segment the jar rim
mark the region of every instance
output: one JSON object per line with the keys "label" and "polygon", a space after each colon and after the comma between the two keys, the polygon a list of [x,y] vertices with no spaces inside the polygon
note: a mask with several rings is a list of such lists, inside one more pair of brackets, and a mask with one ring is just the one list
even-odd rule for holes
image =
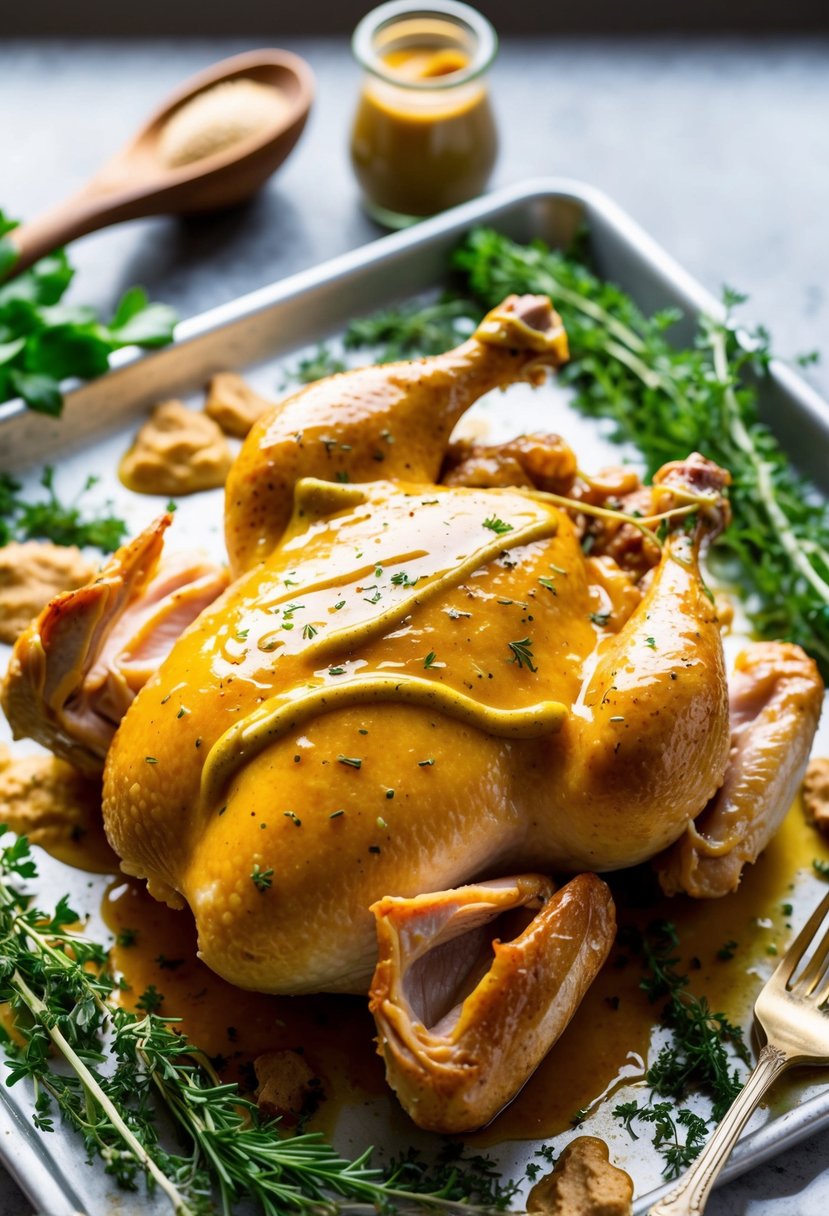
{"label": "jar rim", "polygon": [[[414,91],[429,91],[454,88],[477,78],[491,66],[498,50],[498,39],[494,27],[482,13],[459,0],[433,0],[422,5],[412,4],[410,0],[389,0],[364,16],[355,28],[352,38],[352,53],[362,68],[383,81],[399,88]],[[423,81],[411,81],[402,79],[385,65],[376,51],[374,40],[379,32],[404,18],[448,17],[464,28],[474,37],[475,52],[469,64],[458,71]]]}

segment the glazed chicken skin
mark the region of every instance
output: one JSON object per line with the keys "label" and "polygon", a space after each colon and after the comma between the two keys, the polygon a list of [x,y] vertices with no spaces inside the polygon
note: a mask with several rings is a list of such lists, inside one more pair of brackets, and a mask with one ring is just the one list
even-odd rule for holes
{"label": "glazed chicken skin", "polygon": [[[675,847],[724,784],[732,743],[720,624],[699,570],[700,548],[727,522],[727,474],[698,455],[667,465],[647,488],[625,471],[587,480],[557,436],[526,438],[487,452],[467,443],[446,448],[453,425],[480,394],[518,379],[536,380],[566,357],[566,338],[548,300],[523,296],[496,308],[463,347],[438,358],[353,372],[311,385],[262,417],[249,434],[227,484],[226,532],[234,579],[194,618],[130,702],[118,729],[72,737],[94,682],[112,687],[100,599],[74,591],[56,601],[18,642],[3,695],[13,729],[82,755],[87,771],[103,766],[106,833],[126,873],[145,879],[155,897],[193,909],[203,960],[237,986],[283,994],[369,991],[389,1078],[415,1120],[436,1130],[460,1132],[486,1123],[521,1085],[566,1024],[611,947],[615,922],[608,888],[595,874],[636,864]],[[821,688],[815,671],[780,671],[774,729],[760,748],[767,768],[792,745],[807,753]],[[780,813],[743,794],[738,871],[764,846],[764,820]],[[113,559],[110,581],[140,553],[153,552],[130,585],[152,586],[164,520]],[[112,613],[118,636],[135,604],[126,594]],[[746,738],[767,700],[743,715]],[[550,873],[578,875],[557,892]],[[609,500],[630,510],[602,514]]]}

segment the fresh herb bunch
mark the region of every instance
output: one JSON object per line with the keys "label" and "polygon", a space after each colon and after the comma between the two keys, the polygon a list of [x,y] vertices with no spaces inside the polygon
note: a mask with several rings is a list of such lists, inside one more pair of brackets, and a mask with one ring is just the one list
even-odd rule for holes
{"label": "fresh herb bunch", "polygon": [[[689,990],[689,976],[678,972],[678,936],[671,922],[657,922],[644,933],[630,929],[621,936],[622,944],[640,958],[645,972],[640,985],[652,1002],[666,1000],[661,1019],[671,1033],[671,1041],[662,1048],[646,1072],[645,1081],[651,1092],[651,1101],[640,1105],[635,1100],[617,1105],[613,1112],[634,1136],[633,1119],[654,1125],[654,1144],[664,1156],[666,1176],[674,1177],[698,1155],[706,1138],[706,1121],[687,1108],[678,1109],[672,1104],[683,1101],[692,1090],[703,1093],[711,1099],[713,1119],[719,1123],[743,1085],[736,1063],[751,1063],[741,1028],[730,1022],[722,1012],[712,1012],[705,997],[698,997]],[[685,1141],[680,1140],[678,1127],[685,1128]],[[653,1102],[653,1095],[673,1101]]]}
{"label": "fresh herb bunch", "polygon": [[58,499],[54,486],[53,468],[46,466],[41,477],[41,484],[47,495],[36,502],[20,497],[21,484],[9,474],[0,474],[0,546],[8,544],[11,540],[47,539],[57,544],[96,548],[106,553],[114,551],[125,538],[127,527],[123,520],[104,511],[89,515],[83,514],[81,499],[99,480],[90,475],[81,491],[72,502],[65,504]]}
{"label": "fresh herb bunch", "polygon": [[474,330],[479,310],[473,301],[452,296],[447,296],[433,304],[408,304],[376,313],[368,317],[352,321],[347,328],[344,340],[345,349],[377,348],[378,361],[384,363],[419,355],[439,354],[467,339]]}
{"label": "fresh herb bunch", "polygon": [[642,454],[650,476],[666,461],[684,458],[694,449],[731,471],[733,523],[718,540],[714,552],[737,561],[740,583],[759,596],[760,606],[751,613],[753,622],[761,636],[796,641],[816,658],[825,676],[829,676],[829,508],[793,470],[770,430],[758,421],[756,380],[766,372],[771,357],[767,331],[739,335],[730,313],[745,297],[726,291],[724,319],[702,318],[694,348],[673,347],[666,332],[680,318],[676,310],[664,310],[646,319],[622,289],[599,278],[576,258],[549,249],[541,242],[521,246],[491,229],[475,229],[454,256],[454,266],[464,275],[466,288],[489,307],[513,291],[551,294],[567,328],[571,357],[560,376],[575,389],[573,405],[583,413],[615,421],[617,439],[633,442]]}
{"label": "fresh herb bunch", "polygon": [[102,323],[93,309],[60,303],[75,274],[63,249],[44,258],[8,283],[1,280],[15,266],[16,250],[8,235],[17,225],[0,211],[0,401],[20,395],[31,409],[56,417],[62,412],[61,380],[67,377],[92,378],[107,370],[110,353],[124,346],[158,347],[170,343],[177,317],[170,307],[149,302],[144,289],[134,286],[124,294],[109,325]]}
{"label": "fresh herb bunch", "polygon": [[44,1132],[54,1131],[56,1112],[82,1136],[89,1158],[99,1157],[120,1186],[134,1191],[143,1175],[150,1190],[165,1194],[176,1216],[206,1216],[218,1209],[227,1216],[241,1200],[253,1200],[264,1215],[335,1213],[341,1201],[389,1211],[399,1204],[453,1207],[472,1194],[489,1209],[503,1207],[513,1190],[497,1186],[490,1167],[482,1171],[480,1159],[444,1161],[433,1174],[411,1157],[397,1163],[387,1175],[370,1163],[370,1149],[351,1162],[340,1157],[318,1132],[282,1136],[277,1122],[265,1120],[234,1084],[223,1084],[199,1049],[176,1029],[176,1019],[129,1012],[113,1003],[114,982],[107,969],[107,950],[70,930],[80,919],[64,897],[51,915],[37,908],[21,886],[37,875],[26,839],[22,837],[0,849],[0,1000],[9,1004],[16,1025],[13,1034],[0,1027],[9,1069],[8,1085],[27,1079],[35,1086],[35,1125]]}

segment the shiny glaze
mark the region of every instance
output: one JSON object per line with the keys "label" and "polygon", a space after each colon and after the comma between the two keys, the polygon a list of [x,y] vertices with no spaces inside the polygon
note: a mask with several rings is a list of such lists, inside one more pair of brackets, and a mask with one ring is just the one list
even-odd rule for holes
{"label": "shiny glaze", "polygon": [[542,334],[502,308],[493,311],[469,341],[441,356],[409,362],[359,368],[306,386],[256,422],[231,470],[226,489],[225,538],[233,572],[237,574],[266,559],[280,539],[293,511],[294,487],[301,478],[314,477],[329,482],[371,483],[379,478],[424,484],[436,483],[447,442],[458,418],[483,394],[521,378],[536,379],[544,374],[537,365],[558,365],[567,358],[566,338],[561,326]]}
{"label": "shiny glaze", "polygon": [[[725,760],[727,712],[719,633],[712,607],[699,586],[695,537],[672,534],[650,590],[619,633],[611,636],[591,621],[591,593],[578,540],[568,516],[530,492],[411,486],[381,482],[344,489],[300,483],[294,520],[271,557],[235,583],[186,633],[123,721],[108,756],[104,806],[108,833],[128,872],[149,878],[151,892],[175,901],[182,895],[196,913],[203,958],[239,986],[284,992],[365,990],[376,952],[369,905],[379,898],[449,888],[480,874],[525,869],[609,869],[636,863],[669,843],[719,784]],[[495,710],[534,713],[543,699],[571,709],[555,735],[504,740],[489,731],[485,710],[478,726],[426,705],[378,702],[368,684],[365,702],[333,709],[283,730],[200,794],[203,770],[216,744],[276,694],[302,697],[346,678],[389,674],[429,681]],[[509,642],[531,636],[534,671],[513,662]],[[251,878],[258,870],[273,870],[271,888],[262,892]],[[484,522],[495,517],[513,529],[495,538]],[[391,581],[400,572],[424,582],[412,588]],[[555,595],[537,580],[554,577]]]}

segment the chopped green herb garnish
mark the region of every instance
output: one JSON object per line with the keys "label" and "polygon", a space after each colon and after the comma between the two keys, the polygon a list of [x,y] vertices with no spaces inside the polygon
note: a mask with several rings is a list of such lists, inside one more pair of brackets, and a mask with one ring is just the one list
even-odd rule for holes
{"label": "chopped green herb garnish", "polygon": [[341,754],[337,758],[339,763],[356,769],[360,769],[362,764],[362,759],[353,757],[349,757]]}
{"label": "chopped green herb garnish", "polygon": [[497,517],[493,515],[483,521],[483,526],[488,529],[499,535],[513,531],[513,526]]}
{"label": "chopped green herb garnish", "polygon": [[148,764],[154,765],[158,763],[157,757],[149,756],[145,756],[145,762]]}
{"label": "chopped green herb garnish", "polygon": [[262,894],[272,887],[273,877],[273,868],[264,869],[257,863],[255,863],[250,876],[253,883]]}
{"label": "chopped green herb garnish", "polygon": [[423,663],[424,669],[430,669],[435,666],[437,657],[435,651],[430,651],[425,658]]}
{"label": "chopped green herb garnish", "polygon": [[534,663],[534,657],[532,651],[532,643],[530,638],[527,637],[523,639],[515,641],[511,641],[507,643],[513,657],[508,661],[516,664],[520,667],[525,667],[534,673],[538,670]]}

